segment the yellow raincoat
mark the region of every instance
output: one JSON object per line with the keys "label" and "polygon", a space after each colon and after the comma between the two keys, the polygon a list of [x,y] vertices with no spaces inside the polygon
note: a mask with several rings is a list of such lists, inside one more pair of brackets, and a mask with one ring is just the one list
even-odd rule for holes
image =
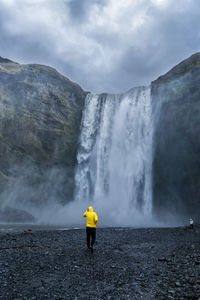
{"label": "yellow raincoat", "polygon": [[98,218],[97,214],[93,211],[93,207],[91,206],[89,207],[88,207],[87,211],[83,214],[84,215],[82,216],[87,218],[86,227],[96,227],[96,223],[98,222]]}

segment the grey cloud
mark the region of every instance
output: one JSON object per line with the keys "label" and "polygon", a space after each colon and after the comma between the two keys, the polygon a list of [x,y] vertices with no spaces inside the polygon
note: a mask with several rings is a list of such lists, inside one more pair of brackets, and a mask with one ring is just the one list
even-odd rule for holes
{"label": "grey cloud", "polygon": [[91,6],[95,4],[101,6],[103,6],[105,2],[105,0],[71,0],[70,2],[66,3],[67,6],[70,10],[72,21],[74,20],[78,22],[84,22],[88,16],[89,10]]}
{"label": "grey cloud", "polygon": [[[4,6],[0,5],[0,55],[22,63],[41,63],[49,65],[55,68],[69,78],[77,82],[86,90],[97,92],[101,92],[105,91],[116,92],[124,91],[138,85],[146,85],[167,71],[176,64],[190,55],[198,51],[200,47],[200,36],[199,32],[200,22],[199,15],[200,3],[194,0],[188,4],[188,0],[183,0],[180,8],[174,3],[165,9],[161,10],[155,7],[148,1],[143,1],[144,8],[147,12],[146,18],[150,22],[140,29],[128,32],[118,32],[108,25],[96,26],[95,21],[94,24],[87,23],[94,5],[102,8],[110,1],[90,0],[72,0],[69,2],[65,2],[66,12],[69,11],[69,17],[66,24],[57,31],[65,32],[58,37],[47,28],[44,30],[38,31],[36,35],[34,30],[29,33],[22,28],[27,26],[25,20],[20,20],[22,29],[17,32],[8,29],[6,25],[9,21],[13,27],[17,21],[11,18],[16,14],[11,7],[9,12]],[[49,0],[47,8],[55,9]],[[30,23],[30,31],[36,25]],[[128,30],[128,28],[123,29],[123,22],[120,30]],[[60,47],[58,51],[55,49],[58,44]],[[127,21],[121,18],[119,22]],[[99,65],[95,62],[100,59]],[[59,14],[63,12],[58,9]],[[82,26],[87,25],[83,30]],[[61,14],[61,19],[65,19]],[[148,3],[148,7],[144,5]],[[54,24],[51,24],[53,29]]]}
{"label": "grey cloud", "polygon": [[91,2],[89,1],[75,0],[71,0],[73,1],[70,1],[68,5],[70,9],[70,14],[71,12],[72,20],[74,18],[78,20],[79,21],[80,21],[84,20],[87,16],[87,7],[86,2]]}
{"label": "grey cloud", "polygon": [[[123,72],[126,79],[123,86],[128,87],[131,83],[131,76],[136,85],[146,84],[146,83],[150,82],[166,72],[175,65],[192,54],[200,50],[200,41],[199,28],[200,22],[198,12],[200,4],[194,5],[194,1],[190,11],[184,11],[177,14],[169,11],[162,16],[155,16],[156,18],[160,17],[160,20],[155,28],[149,35],[147,46],[142,49],[143,50],[131,47],[125,51],[118,68]],[[154,14],[159,13],[155,11]]]}

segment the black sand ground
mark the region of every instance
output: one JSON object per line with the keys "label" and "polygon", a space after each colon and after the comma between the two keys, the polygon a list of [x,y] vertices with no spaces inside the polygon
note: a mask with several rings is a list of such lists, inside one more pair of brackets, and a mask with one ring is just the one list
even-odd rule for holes
{"label": "black sand ground", "polygon": [[39,231],[34,230],[15,233],[0,233],[0,299],[93,299],[200,299],[200,229],[192,230],[182,228],[146,229],[107,228],[97,230],[97,243],[93,255],[86,249],[85,240],[85,231],[81,229],[64,231],[47,230]]}

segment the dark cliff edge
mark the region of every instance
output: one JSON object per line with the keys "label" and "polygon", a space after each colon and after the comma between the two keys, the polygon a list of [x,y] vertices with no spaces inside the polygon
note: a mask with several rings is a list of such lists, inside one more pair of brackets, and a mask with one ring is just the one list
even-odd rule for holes
{"label": "dark cliff edge", "polygon": [[60,74],[54,69],[47,66],[34,64],[22,65],[0,57],[0,205],[2,208],[7,205],[17,203],[18,207],[23,206],[23,202],[37,204],[55,200],[61,202],[66,202],[72,199],[74,184],[73,175],[76,162],[76,157],[81,118],[84,105],[84,101],[87,93],[81,89],[81,87]]}
{"label": "dark cliff edge", "polygon": [[199,221],[200,215],[200,120],[200,53],[196,53],[176,66],[166,74],[160,77],[152,83],[152,96],[154,115],[156,122],[154,140],[153,182],[153,193],[154,209],[157,216],[163,217],[167,211],[172,214],[184,216],[188,218],[191,216]]}

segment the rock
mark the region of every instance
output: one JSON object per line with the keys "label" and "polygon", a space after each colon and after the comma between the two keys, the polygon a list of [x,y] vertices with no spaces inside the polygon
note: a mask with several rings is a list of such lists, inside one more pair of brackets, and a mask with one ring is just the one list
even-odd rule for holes
{"label": "rock", "polygon": [[175,285],[178,287],[182,286],[181,285],[179,281],[176,281]]}
{"label": "rock", "polygon": [[[178,228],[154,228],[155,237],[153,241],[146,230],[130,229],[129,231],[123,230],[119,231],[106,228],[98,228],[98,244],[95,255],[87,254],[86,247],[85,235],[82,229],[65,231],[55,230],[35,230],[33,225],[31,234],[24,232],[12,232],[8,235],[0,231],[0,261],[1,295],[2,299],[17,299],[16,293],[21,294],[20,299],[32,299],[33,295],[37,299],[54,299],[55,294],[57,299],[97,299],[134,299],[182,299],[199,299],[199,266],[195,265],[195,261],[200,255],[200,249],[199,236],[193,232],[189,235],[176,235]],[[173,274],[171,265],[164,263],[158,263],[158,257],[163,258],[163,253],[165,258],[173,257],[174,264],[179,266]],[[140,244],[145,240],[146,245],[154,245],[155,250],[154,254],[141,250]],[[122,252],[114,251],[119,244],[119,240],[122,245],[126,242],[126,251]],[[191,256],[191,240],[195,246],[195,253]],[[110,253],[112,255],[104,255],[103,248],[106,254]],[[46,247],[48,247],[48,257],[46,253]],[[35,247],[28,247],[33,243]],[[153,276],[157,272],[160,276]],[[136,259],[139,264],[135,264]],[[189,263],[191,267],[187,268]]]}
{"label": "rock", "polygon": [[41,262],[39,266],[40,266],[41,269],[44,269],[45,266],[44,263]]}
{"label": "rock", "polygon": [[5,209],[0,210],[0,218],[1,222],[22,223],[21,222],[31,223],[35,221],[34,215],[33,217],[30,213],[29,213],[23,210],[18,209],[14,208],[12,208],[7,206],[3,208]]}
{"label": "rock", "polygon": [[76,157],[81,117],[86,93],[75,83],[60,74],[54,69],[47,66],[32,64],[26,65],[22,65],[0,57],[0,202],[3,204],[8,197],[11,203],[26,203],[30,202],[38,205],[42,198],[43,203],[47,202],[51,198],[55,198],[62,203],[72,199],[74,183],[73,178],[74,167],[76,163]]}
{"label": "rock", "polygon": [[160,77],[152,83],[152,93],[153,109],[156,119],[156,124],[154,140],[155,142],[155,152],[153,166],[153,195],[155,211],[158,217],[166,215],[167,211],[175,215],[190,216],[198,220],[200,208],[200,191],[199,187],[200,177],[199,171],[200,167],[199,151],[200,147],[199,119],[200,113],[200,52],[193,55],[176,66],[166,74]]}
{"label": "rock", "polygon": [[162,258],[158,258],[158,261],[164,262],[168,262],[168,259],[164,257],[160,257]]}
{"label": "rock", "polygon": [[[74,171],[80,131],[80,125],[84,101],[87,94],[79,86],[60,74],[55,70],[47,66],[33,64],[23,65],[13,62],[8,59],[0,57],[0,203],[4,203],[8,198],[10,204],[34,204],[38,207],[40,203],[47,204],[53,199],[61,203],[65,203],[73,199],[74,189]],[[199,153],[200,149],[199,127],[200,105],[200,53],[197,53],[176,66],[166,74],[160,77],[151,84],[151,91],[153,107],[153,112],[155,119],[153,173],[153,208],[156,215],[165,221],[163,215],[167,216],[166,221],[170,222],[167,212],[177,215],[190,216],[198,220],[200,208],[200,191],[199,187],[200,177],[199,173],[200,167]]]}

